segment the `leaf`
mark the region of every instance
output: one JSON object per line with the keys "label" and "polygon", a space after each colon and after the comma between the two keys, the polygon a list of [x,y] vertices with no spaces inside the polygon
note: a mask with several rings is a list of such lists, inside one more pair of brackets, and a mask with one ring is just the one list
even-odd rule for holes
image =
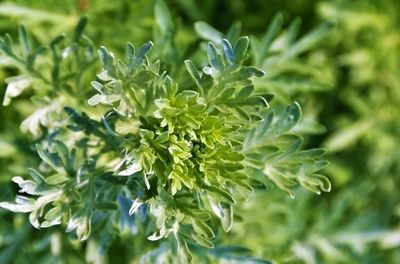
{"label": "leaf", "polygon": [[251,95],[254,89],[254,86],[252,85],[248,85],[250,86],[246,86],[241,89],[238,94],[237,93],[236,99],[240,99],[239,100],[247,97]]}
{"label": "leaf", "polygon": [[104,46],[101,46],[98,51],[99,56],[104,69],[110,74],[114,64],[114,59],[113,57]]}
{"label": "leaf", "polygon": [[40,173],[35,170],[31,168],[28,168],[28,170],[29,174],[36,183],[40,185],[40,184],[44,184],[45,183],[45,179]]}
{"label": "leaf", "polygon": [[239,21],[237,21],[231,25],[228,30],[226,34],[226,39],[231,43],[239,37],[242,29],[242,23]]}
{"label": "leaf", "polygon": [[207,52],[209,64],[215,69],[219,72],[221,73],[225,70],[225,66],[220,55],[219,55],[215,46],[213,43],[209,42],[207,48]]}
{"label": "leaf", "polygon": [[233,223],[233,209],[232,205],[223,202],[219,202],[213,198],[209,196],[208,199],[212,210],[219,219],[220,219],[222,227],[225,232],[229,232],[232,227]]}
{"label": "leaf", "polygon": [[59,166],[59,161],[56,156],[53,155],[45,150],[40,144],[36,144],[36,146],[37,152],[41,159],[45,162],[56,171],[59,172],[61,168]]}
{"label": "leaf", "polygon": [[149,53],[153,46],[153,43],[150,41],[146,43],[139,48],[136,54],[134,66],[137,67],[145,60],[147,54]]}
{"label": "leaf", "polygon": [[200,235],[198,235],[194,233],[192,233],[191,236],[192,239],[198,244],[203,247],[208,248],[214,248],[214,246],[212,242],[208,239]]}
{"label": "leaf", "polygon": [[[265,33],[262,39],[261,38],[260,49],[261,47],[259,54],[260,54],[259,58],[260,62],[264,58],[270,47],[273,41],[279,32],[282,26],[283,22],[283,17],[282,13],[278,13],[273,19],[271,24]],[[255,64],[258,65],[258,63]]]}
{"label": "leaf", "polygon": [[22,48],[23,53],[25,56],[29,56],[27,55],[30,54],[31,50],[30,44],[29,42],[27,33],[25,27],[22,25],[20,25],[19,28],[19,42]]}
{"label": "leaf", "polygon": [[249,66],[242,69],[242,73],[243,72],[249,77],[255,76],[258,77],[263,77],[265,74],[265,72],[260,69],[259,69],[255,67]]}
{"label": "leaf", "polygon": [[347,148],[359,140],[366,133],[370,130],[374,123],[370,120],[361,120],[347,126],[339,130],[335,133],[330,136],[325,143],[325,147],[327,147],[329,151],[334,152],[343,150]]}
{"label": "leaf", "polygon": [[194,25],[195,30],[199,36],[214,43],[218,44],[218,45],[222,43],[222,33],[212,27],[208,24],[204,22],[196,22]]}
{"label": "leaf", "polygon": [[234,65],[236,62],[236,55],[235,55],[231,45],[228,40],[224,39],[222,40],[224,53],[227,60],[231,65]]}
{"label": "leaf", "polygon": [[286,40],[286,46],[287,48],[291,46],[294,43],[299,31],[301,24],[301,20],[300,18],[296,18],[289,26],[289,27],[287,31]]}
{"label": "leaf", "polygon": [[163,0],[157,0],[154,7],[155,18],[158,26],[164,34],[173,30],[173,24],[169,9]]}
{"label": "leaf", "polygon": [[285,108],[284,112],[281,115],[275,125],[276,133],[279,134],[288,131],[294,127],[299,121],[301,117],[301,110],[300,105],[296,102],[293,103],[293,104]]}
{"label": "leaf", "polygon": [[323,39],[324,39],[327,34],[327,33],[332,27],[332,25],[328,23],[325,23],[315,29],[311,32],[306,35],[289,48],[284,54],[285,58],[287,59],[292,58],[310,49],[311,48]]}
{"label": "leaf", "polygon": [[96,81],[92,81],[91,84],[94,89],[100,93],[103,93],[104,91],[104,86],[100,83]]}
{"label": "leaf", "polygon": [[18,97],[25,89],[29,88],[32,83],[32,78],[27,76],[19,75],[21,76],[11,77],[6,79],[5,82],[8,84],[6,90],[3,101],[3,106],[8,106],[10,103],[12,98]]}
{"label": "leaf", "polygon": [[82,17],[79,21],[76,27],[75,28],[73,36],[73,40],[74,42],[78,42],[80,39],[84,31],[88,21],[87,17]]}
{"label": "leaf", "polygon": [[188,264],[192,262],[192,256],[188,248],[187,244],[180,235],[176,235],[177,242],[178,248],[178,254],[179,258],[182,263],[183,264]]}
{"label": "leaf", "polygon": [[16,200],[16,203],[2,202],[0,203],[0,207],[14,212],[18,212],[25,213],[30,212],[36,210],[38,206],[36,205],[34,200],[22,196],[18,196]]}
{"label": "leaf", "polygon": [[130,43],[128,43],[126,50],[126,59],[129,70],[132,70],[134,66],[135,61],[136,51],[134,45]]}
{"label": "leaf", "polygon": [[128,176],[133,175],[133,174],[142,170],[142,165],[138,162],[134,162],[130,164],[129,164],[127,168],[124,170],[118,173],[118,176]]}
{"label": "leaf", "polygon": [[58,185],[63,183],[69,180],[69,179],[66,175],[62,174],[55,174],[53,175],[45,178],[45,180],[46,184],[51,185]]}
{"label": "leaf", "polygon": [[141,198],[138,198],[134,200],[129,210],[129,215],[133,215],[139,208],[143,203],[140,199]]}
{"label": "leaf", "polygon": [[267,132],[270,127],[271,126],[274,115],[275,114],[271,111],[269,112],[267,112],[266,116],[264,116],[262,123],[257,127],[255,132],[258,138],[259,137],[263,136]]}
{"label": "leaf", "polygon": [[249,42],[249,38],[247,37],[239,37],[241,38],[237,39],[234,45],[233,50],[234,54],[235,54],[238,61],[241,61],[245,59],[245,55],[247,51]]}
{"label": "leaf", "polygon": [[193,62],[189,60],[185,60],[185,62],[186,68],[190,75],[193,79],[198,87],[201,87],[201,77],[196,67],[193,63]]}
{"label": "leaf", "polygon": [[243,107],[238,106],[234,106],[235,109],[239,115],[243,118],[248,121],[251,121],[251,117]]}
{"label": "leaf", "polygon": [[202,221],[198,221],[194,218],[192,218],[192,224],[195,231],[201,235],[208,238],[214,238],[215,236],[215,235],[211,228],[206,224]]}

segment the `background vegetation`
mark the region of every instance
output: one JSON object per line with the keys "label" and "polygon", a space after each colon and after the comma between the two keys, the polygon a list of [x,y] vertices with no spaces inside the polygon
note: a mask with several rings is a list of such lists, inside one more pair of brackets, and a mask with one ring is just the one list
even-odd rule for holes
{"label": "background vegetation", "polygon": [[[180,76],[185,68],[183,61],[190,55],[200,64],[207,41],[220,42],[223,36],[229,39],[233,35],[250,35],[251,55],[249,60],[267,73],[265,77],[255,80],[255,85],[260,92],[274,93],[275,99],[271,102],[278,108],[295,100],[303,107],[303,118],[296,130],[303,136],[308,147],[327,147],[330,165],[323,170],[332,182],[332,191],[319,196],[300,188],[294,188],[295,199],[276,187],[257,191],[235,212],[235,222],[230,232],[218,234],[217,248],[208,252],[212,263],[234,263],[270,261],[277,263],[397,263],[400,258],[400,140],[400,35],[400,3],[396,0],[369,1],[251,0],[202,0],[173,0],[165,1],[171,13],[171,24],[162,18],[153,1],[132,1],[80,0],[76,1],[26,0],[0,1],[0,32],[17,39],[19,23],[26,26],[35,47],[49,44],[53,37],[65,32],[72,32],[82,15],[86,15],[89,20],[85,34],[91,38],[95,49],[102,45],[121,57],[128,41],[138,46],[152,39],[155,45],[151,55],[167,63],[166,67],[175,76]],[[27,215],[16,214],[0,209],[0,263],[139,263],[165,263],[167,258],[163,252],[164,244],[155,244],[133,230],[94,239],[81,243],[67,237],[62,228],[36,230],[29,224]],[[39,105],[31,102],[32,91],[28,91],[8,105],[0,107],[0,200],[11,200],[18,191],[10,179],[16,175],[26,175],[28,167],[37,167],[40,161],[33,147],[39,139],[33,136],[37,128],[22,123]],[[0,99],[5,97],[7,78],[16,74],[4,55],[0,52],[0,80]],[[92,89],[88,87],[74,98],[77,109],[85,109],[86,97],[93,95]],[[100,71],[88,61],[83,66],[88,76]],[[82,82],[87,84],[91,80],[83,75]],[[198,263],[207,261],[199,257]]]}

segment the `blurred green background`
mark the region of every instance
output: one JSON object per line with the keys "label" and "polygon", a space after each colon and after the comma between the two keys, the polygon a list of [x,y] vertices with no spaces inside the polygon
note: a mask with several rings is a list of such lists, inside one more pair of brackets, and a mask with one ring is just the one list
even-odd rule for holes
{"label": "blurred green background", "polygon": [[[295,200],[276,188],[254,193],[249,201],[239,208],[233,230],[219,238],[219,245],[234,245],[250,248],[254,255],[278,263],[400,263],[400,11],[399,0],[328,1],[294,0],[290,1],[272,0],[166,0],[175,26],[170,36],[163,33],[154,14],[154,1],[138,0],[109,1],[105,0],[15,0],[0,2],[0,33],[16,36],[19,23],[25,24],[35,44],[48,44],[55,35],[72,30],[81,16],[88,15],[89,21],[86,33],[98,47],[102,44],[117,53],[123,53],[127,41],[136,45],[154,39],[156,56],[183,63],[184,58],[164,51],[163,44],[172,41],[177,50],[192,45],[201,47],[205,37],[196,26],[198,21],[204,21],[224,34],[235,24],[241,23],[241,35],[253,35],[253,63],[265,70],[268,76],[257,81],[257,88],[276,94],[275,105],[284,104],[295,100],[301,103],[305,117],[299,130],[305,136],[308,147],[327,147],[330,165],[325,171],[334,185],[330,193],[318,196],[302,189],[296,190]],[[14,215],[0,208],[0,263],[139,263],[140,257],[153,247],[143,236],[132,236],[125,234],[111,238],[108,252],[100,252],[95,241],[89,241],[83,245],[67,239],[61,227],[35,231],[27,222],[25,215]],[[9,180],[15,175],[26,175],[26,168],[39,164],[32,147],[34,140],[30,134],[21,132],[20,124],[35,109],[29,102],[29,92],[6,107],[0,106],[0,201],[15,194],[15,187]],[[278,13],[283,15],[283,25],[269,55],[258,53],[257,45]],[[13,68],[8,67],[4,57],[0,54],[0,100],[4,96],[6,84],[4,80],[15,73]],[[284,48],[281,43],[283,38],[290,36],[295,48]],[[170,70],[180,72],[171,63]]]}

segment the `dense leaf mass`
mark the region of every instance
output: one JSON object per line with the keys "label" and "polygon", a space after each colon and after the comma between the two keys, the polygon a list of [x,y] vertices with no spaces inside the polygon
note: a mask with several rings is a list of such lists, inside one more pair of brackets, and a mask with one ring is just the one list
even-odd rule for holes
{"label": "dense leaf mass", "polygon": [[[262,70],[245,64],[249,42],[246,36],[231,41],[224,39],[219,43],[209,42],[206,48],[207,65],[200,72],[191,60],[184,61],[191,84],[173,79],[163,67],[164,63],[148,57],[154,43],[148,42],[137,49],[131,44],[127,44],[125,60],[118,59],[103,46],[98,51],[102,69],[91,83],[95,93],[87,102],[90,107],[80,107],[83,99],[74,95],[86,96],[81,90],[81,80],[85,73],[83,66],[95,63],[92,43],[83,33],[87,20],[82,18],[71,37],[61,36],[53,40],[48,48],[51,52],[42,54],[42,48],[32,52],[25,28],[21,26],[19,42],[23,53],[17,52],[8,36],[1,39],[0,48],[24,74],[10,79],[4,102],[6,106],[26,88],[39,82],[50,88],[47,97],[40,103],[44,106],[25,121],[28,130],[38,137],[46,131],[47,135],[35,147],[42,162],[39,168],[28,170],[32,180],[26,180],[17,175],[12,180],[20,186],[20,194],[14,202],[1,202],[0,206],[15,212],[31,213],[29,219],[34,228],[42,228],[63,224],[68,232],[74,231],[77,237],[83,240],[90,238],[92,229],[97,229],[106,221],[120,218],[121,232],[129,218],[141,212],[147,238],[153,241],[173,236],[176,241],[178,256],[183,263],[192,261],[187,242],[211,249],[219,226],[227,233],[233,225],[235,204],[242,202],[257,187],[274,183],[294,197],[292,189],[297,183],[318,194],[322,191],[330,191],[329,179],[317,173],[327,162],[317,160],[325,153],[322,149],[301,150],[302,139],[292,131],[302,117],[299,103],[294,103],[281,110],[275,111],[268,106],[273,95],[257,92],[252,79],[265,75]],[[48,67],[47,59],[53,67],[50,71],[40,71],[44,67]],[[75,62],[68,62],[69,57],[77,58]],[[93,221],[100,216],[103,220]],[[59,110],[64,106],[64,114]]]}

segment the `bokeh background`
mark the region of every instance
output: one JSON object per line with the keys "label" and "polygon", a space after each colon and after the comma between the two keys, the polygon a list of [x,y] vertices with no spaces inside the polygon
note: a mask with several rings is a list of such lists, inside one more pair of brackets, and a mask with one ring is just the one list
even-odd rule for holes
{"label": "bokeh background", "polygon": [[[177,49],[191,45],[201,48],[206,38],[199,29],[199,21],[204,21],[224,35],[231,30],[241,28],[241,35],[251,35],[255,44],[261,40],[277,14],[284,18],[279,35],[273,43],[270,54],[260,54],[256,45],[252,46],[252,62],[267,72],[267,77],[257,80],[257,88],[275,93],[274,105],[298,101],[303,106],[304,118],[299,130],[304,136],[308,147],[327,147],[330,164],[324,172],[333,183],[332,192],[319,196],[299,188],[294,199],[278,189],[274,188],[254,193],[250,200],[237,209],[238,214],[232,231],[219,237],[218,244],[250,248],[255,256],[278,263],[400,263],[400,16],[400,2],[396,0],[331,1],[293,0],[289,1],[275,0],[166,0],[175,27],[166,34],[154,14],[154,1],[140,0],[109,1],[105,0],[15,0],[0,2],[0,35],[7,33],[16,38],[19,24],[24,24],[28,29],[34,44],[48,44],[55,35],[72,30],[81,16],[88,15],[89,21],[86,33],[97,46],[103,45],[121,55],[128,40],[136,45],[152,39],[156,44],[154,56],[182,63],[185,55],[179,56],[162,48],[164,43],[173,42]],[[82,244],[69,240],[61,227],[35,231],[28,222],[26,215],[13,214],[0,208],[0,263],[139,263],[139,258],[154,246],[142,236],[126,234],[110,236],[107,252],[100,252],[97,243],[93,241]],[[32,147],[37,139],[20,129],[21,122],[35,110],[29,92],[6,107],[0,106],[0,200],[5,200],[14,195],[16,190],[10,179],[16,175],[27,175],[26,168],[37,165],[39,161]],[[5,94],[6,78],[15,74],[13,68],[8,67],[5,57],[0,54],[0,102]],[[282,38],[289,38],[290,48],[282,44]],[[170,70],[180,72],[171,63]]]}

